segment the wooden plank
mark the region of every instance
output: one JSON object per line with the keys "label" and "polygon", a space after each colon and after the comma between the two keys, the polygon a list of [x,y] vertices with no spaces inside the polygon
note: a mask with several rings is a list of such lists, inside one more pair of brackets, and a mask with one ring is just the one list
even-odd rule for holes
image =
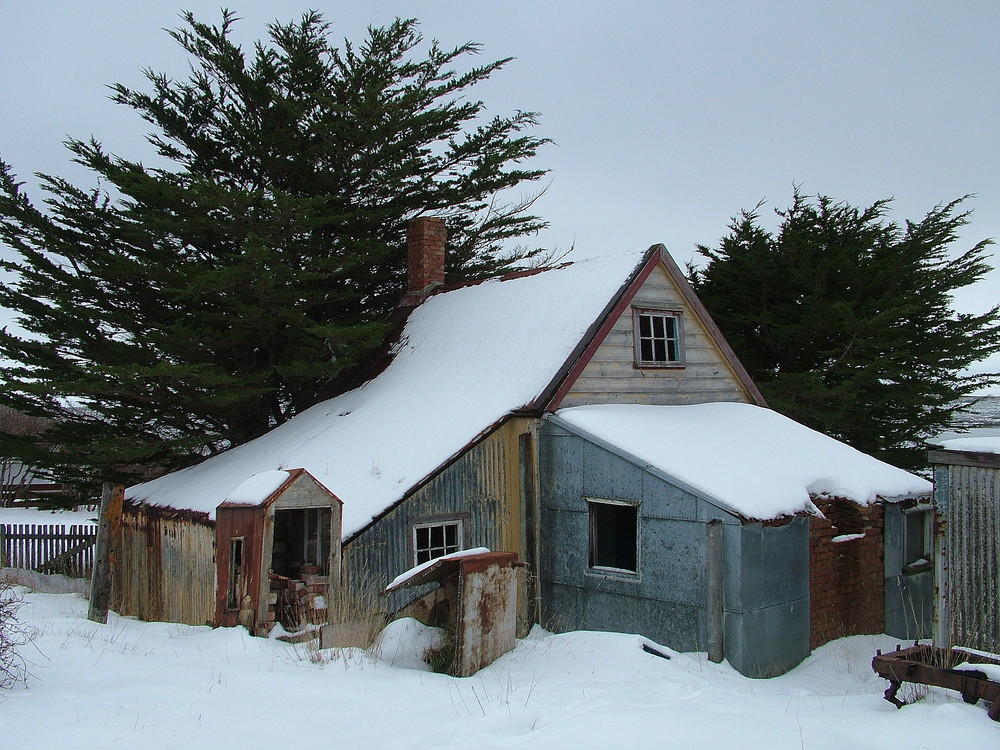
{"label": "wooden plank", "polygon": [[88,620],[105,624],[107,620],[112,586],[112,567],[115,561],[114,530],[120,527],[122,508],[124,497],[124,486],[113,487],[109,482],[103,485],[99,529],[98,527],[96,556],[92,581]]}

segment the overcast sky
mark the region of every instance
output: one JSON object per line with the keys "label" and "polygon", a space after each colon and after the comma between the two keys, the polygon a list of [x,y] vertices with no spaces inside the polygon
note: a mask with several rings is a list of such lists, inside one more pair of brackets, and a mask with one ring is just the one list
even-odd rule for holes
{"label": "overcast sky", "polygon": [[[542,114],[536,133],[556,142],[543,150],[537,164],[552,170],[547,191],[535,208],[552,225],[537,244],[594,255],[663,242],[682,265],[693,258],[696,243],[716,244],[733,215],[765,199],[769,207],[786,207],[795,185],[858,205],[893,196],[893,218],[920,219],[935,205],[972,192],[973,220],[954,252],[965,251],[981,238],[1000,237],[1000,142],[997,137],[1000,85],[996,34],[1000,24],[1000,4],[994,0],[925,1],[611,2],[346,1],[234,0],[228,5],[243,18],[237,38],[247,43],[264,35],[268,21],[293,19],[315,7],[332,23],[334,38],[362,39],[367,25],[384,25],[397,16],[418,18],[424,35],[450,47],[471,40],[484,44],[483,58],[517,58],[477,92],[493,113],[533,110]],[[146,158],[145,125],[131,110],[107,101],[107,83],[144,88],[143,67],[183,76],[187,58],[162,29],[180,26],[179,10],[190,9],[202,20],[217,21],[219,1],[0,0],[0,154],[29,185],[34,171],[62,174],[89,188],[93,177],[69,163],[62,139],[95,137],[117,155]],[[963,312],[983,312],[1000,299],[1000,270],[960,295],[955,304]]]}

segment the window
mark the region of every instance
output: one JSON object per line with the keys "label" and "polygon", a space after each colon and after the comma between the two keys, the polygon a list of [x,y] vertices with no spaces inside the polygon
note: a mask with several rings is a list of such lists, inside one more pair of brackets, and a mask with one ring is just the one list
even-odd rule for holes
{"label": "window", "polygon": [[638,507],[634,504],[619,501],[597,500],[589,500],[589,567],[638,573],[638,543]]}
{"label": "window", "polygon": [[227,589],[227,609],[232,610],[240,608],[242,598],[246,592],[245,568],[243,551],[244,537],[234,537],[230,539],[229,562],[229,575]]}
{"label": "window", "polygon": [[634,309],[634,335],[635,361],[637,366],[676,366],[683,363],[682,319],[680,311]]}
{"label": "window", "polygon": [[463,525],[461,520],[455,520],[437,523],[425,523],[413,525],[413,538],[414,564],[420,564],[463,549]]}
{"label": "window", "polygon": [[932,510],[930,506],[923,505],[903,510],[903,561],[904,571],[913,571],[926,569],[931,565],[932,553]]}

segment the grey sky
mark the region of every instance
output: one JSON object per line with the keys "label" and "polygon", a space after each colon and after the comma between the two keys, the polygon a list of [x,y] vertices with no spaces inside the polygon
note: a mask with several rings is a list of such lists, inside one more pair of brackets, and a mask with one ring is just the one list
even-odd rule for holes
{"label": "grey sky", "polygon": [[[492,111],[535,110],[543,116],[537,133],[555,140],[538,161],[552,171],[549,187],[535,209],[552,224],[538,243],[592,255],[663,242],[681,264],[693,258],[695,243],[715,244],[733,215],[765,198],[769,207],[786,207],[794,184],[857,204],[894,196],[893,217],[919,219],[936,204],[973,192],[973,220],[956,252],[985,237],[1000,237],[1000,146],[996,137],[1000,72],[995,35],[1000,23],[1000,2],[890,2],[567,2],[335,1],[234,0],[229,4],[244,19],[238,37],[247,42],[262,36],[269,20],[293,20],[311,6],[324,12],[336,38],[361,39],[366,25],[383,25],[397,16],[419,18],[424,35],[450,47],[472,39],[484,43],[483,59],[518,58],[478,91]],[[189,7],[203,20],[217,21],[221,2],[200,0],[172,3],[104,0],[0,0],[0,153],[30,185],[34,171],[62,174],[87,187],[93,181],[83,169],[69,166],[63,138],[96,136],[109,150],[130,157],[146,157],[145,124],[129,110],[108,102],[106,84],[117,82],[141,88],[143,66],[183,76],[187,59],[162,29],[179,26],[178,10]],[[961,311],[982,312],[1000,299],[1000,270],[955,301]],[[1000,370],[1000,356],[989,367]]]}

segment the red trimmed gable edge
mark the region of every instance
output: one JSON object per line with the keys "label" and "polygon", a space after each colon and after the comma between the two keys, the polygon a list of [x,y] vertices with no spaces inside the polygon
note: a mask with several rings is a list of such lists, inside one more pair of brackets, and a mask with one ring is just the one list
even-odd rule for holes
{"label": "red trimmed gable edge", "polygon": [[656,244],[649,248],[643,261],[587,332],[567,362],[539,398],[532,404],[532,408],[544,411],[554,411],[559,408],[572,386],[608,335],[615,323],[628,308],[642,285],[658,265],[662,265],[684,299],[704,326],[754,405],[767,408],[766,401],[718,327],[663,244]]}

